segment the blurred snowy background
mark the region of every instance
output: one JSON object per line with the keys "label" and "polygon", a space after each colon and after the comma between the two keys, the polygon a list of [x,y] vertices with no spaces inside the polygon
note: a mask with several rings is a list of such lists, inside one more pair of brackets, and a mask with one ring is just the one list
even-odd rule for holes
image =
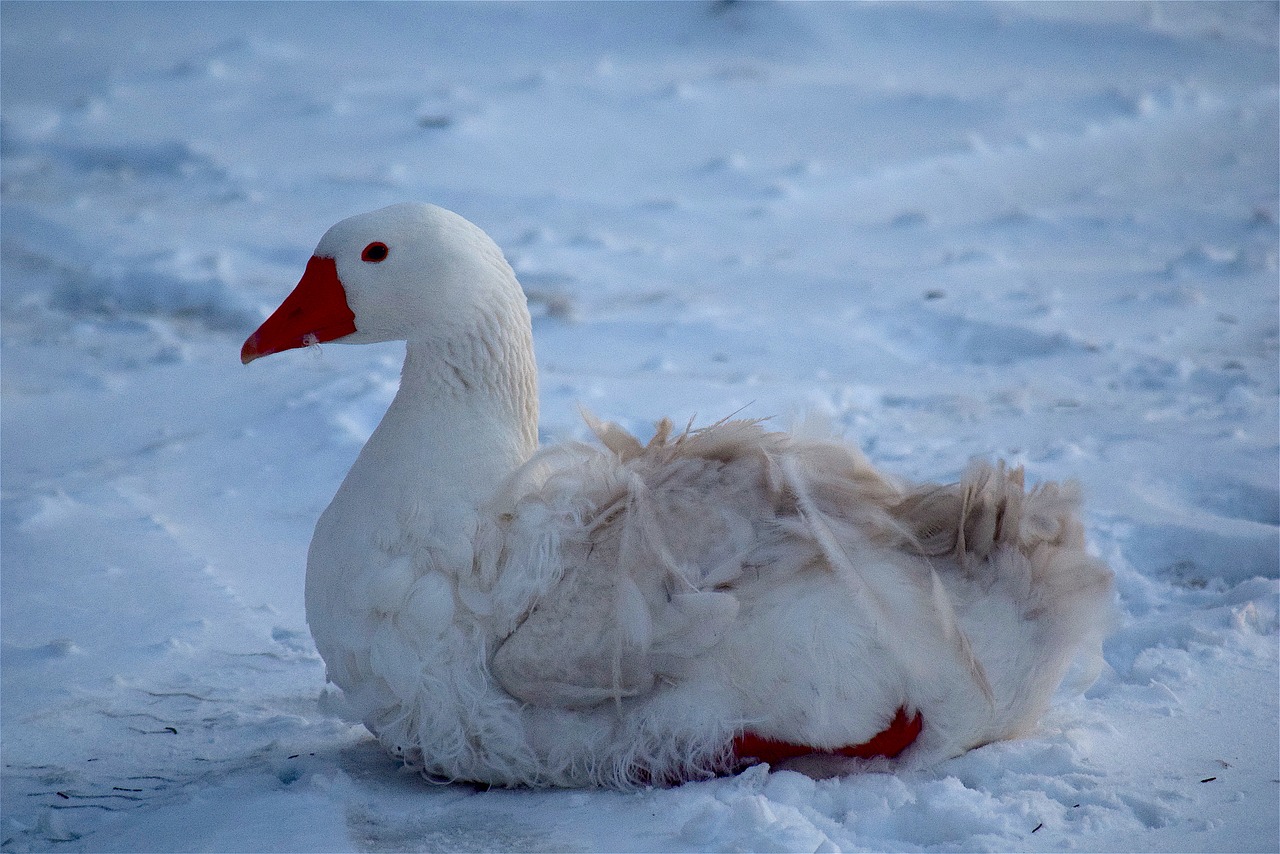
{"label": "blurred snowy background", "polygon": [[[1278,850],[1278,747],[1277,4],[1167,4],[160,4],[0,3],[2,585],[3,683],[0,848],[6,851],[351,850]],[[320,700],[324,674],[304,623],[301,580],[311,527],[395,391],[401,350],[394,345],[294,353],[241,367],[239,343],[295,283],[317,239],[338,218],[400,200],[435,201],[477,222],[503,246],[531,297],[541,374],[544,441],[584,435],[578,404],[645,434],[655,418],[823,415],[885,469],[918,478],[955,478],[975,454],[1025,463],[1031,480],[1077,477],[1086,486],[1089,538],[1118,573],[1120,620],[1101,679],[1083,695],[1065,695],[1034,738],[986,747],[927,771],[815,781],[784,771],[636,793],[490,791],[429,785],[403,772]]]}

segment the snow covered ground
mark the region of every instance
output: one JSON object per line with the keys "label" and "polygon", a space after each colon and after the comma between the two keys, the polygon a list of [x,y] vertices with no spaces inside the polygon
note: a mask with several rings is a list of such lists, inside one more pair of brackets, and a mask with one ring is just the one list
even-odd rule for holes
{"label": "snow covered ground", "polygon": [[[2,48],[2,775],[0,849],[7,851],[651,850],[1276,850],[1280,845],[1278,619],[1277,4],[904,5],[0,4]],[[917,478],[955,478],[975,454],[1025,463],[1032,480],[1076,477],[1086,486],[1089,538],[1116,570],[1120,614],[1100,679],[1083,694],[1065,694],[1034,738],[986,747],[922,772],[885,767],[826,782],[758,767],[738,777],[646,792],[488,791],[428,784],[395,768],[362,730],[335,716],[302,613],[302,576],[311,527],[395,391],[401,351],[395,345],[291,353],[241,367],[239,343],[295,283],[316,240],[337,218],[400,200],[436,201],[483,226],[507,252],[531,297],[541,373],[544,441],[584,436],[578,405],[644,433],[656,418],[822,415],[886,469]]]}

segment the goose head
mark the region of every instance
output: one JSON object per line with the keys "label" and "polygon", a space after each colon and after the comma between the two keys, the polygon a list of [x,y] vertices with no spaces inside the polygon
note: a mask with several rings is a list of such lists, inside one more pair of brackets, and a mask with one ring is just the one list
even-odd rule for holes
{"label": "goose head", "polygon": [[404,203],[348,218],[331,227],[321,239],[299,283],[281,305],[244,343],[240,356],[245,365],[262,356],[323,342],[370,343],[395,340],[418,341],[450,341],[494,322],[528,326],[528,316],[520,286],[498,247],[483,231],[457,214],[429,204]]}

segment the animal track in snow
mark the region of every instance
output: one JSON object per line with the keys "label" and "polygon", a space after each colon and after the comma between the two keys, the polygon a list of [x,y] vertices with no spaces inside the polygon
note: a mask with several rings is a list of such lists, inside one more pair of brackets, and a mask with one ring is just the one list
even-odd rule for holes
{"label": "animal track in snow", "polygon": [[880,318],[878,325],[884,330],[879,337],[883,347],[912,363],[929,362],[962,362],[976,365],[1005,366],[1026,360],[1046,358],[1063,354],[1086,352],[1086,348],[1063,333],[1044,333],[1012,325],[1000,324],[926,310],[918,310],[908,316],[894,315]]}

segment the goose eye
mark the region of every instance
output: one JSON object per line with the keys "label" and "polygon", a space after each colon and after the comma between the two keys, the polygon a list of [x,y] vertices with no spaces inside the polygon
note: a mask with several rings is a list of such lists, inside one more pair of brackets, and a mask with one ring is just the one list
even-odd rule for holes
{"label": "goose eye", "polygon": [[373,242],[366,246],[362,252],[361,257],[364,262],[377,263],[382,261],[388,256],[389,252],[387,245],[381,242]]}

